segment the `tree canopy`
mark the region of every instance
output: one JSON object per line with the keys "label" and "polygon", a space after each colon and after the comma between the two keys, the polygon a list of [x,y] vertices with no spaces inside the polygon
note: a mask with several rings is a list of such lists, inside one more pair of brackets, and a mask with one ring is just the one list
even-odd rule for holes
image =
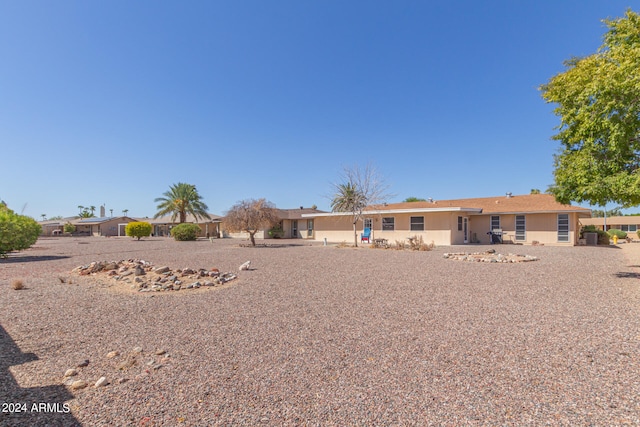
{"label": "tree canopy", "polygon": [[248,232],[252,246],[256,246],[255,235],[260,229],[269,228],[278,223],[280,220],[277,209],[274,204],[263,198],[258,200],[250,199],[243,200],[237,203],[229,209],[224,219],[224,225],[226,229],[232,232]]}
{"label": "tree canopy", "polygon": [[186,222],[186,215],[191,214],[197,219],[210,219],[210,215],[207,213],[208,207],[203,201],[197,190],[195,185],[184,183],[178,183],[171,186],[169,191],[163,193],[163,197],[156,198],[154,202],[159,203],[157,206],[157,212],[154,218],[170,214],[173,222],[178,216],[180,224]]}
{"label": "tree canopy", "polygon": [[552,138],[561,142],[561,148],[554,161],[555,183],[548,189],[559,201],[565,203],[572,201],[585,202],[603,206],[609,201],[627,206],[640,205],[640,15],[629,9],[623,18],[603,21],[608,28],[603,44],[597,52],[584,58],[573,58],[565,62],[566,70],[550,79],[548,83],[540,87],[544,99],[549,103],[557,104],[553,112],[560,117],[559,132]]}

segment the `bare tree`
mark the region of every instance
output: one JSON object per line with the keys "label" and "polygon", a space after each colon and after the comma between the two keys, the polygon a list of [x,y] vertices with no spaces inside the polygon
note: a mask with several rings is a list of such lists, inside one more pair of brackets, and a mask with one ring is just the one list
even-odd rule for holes
{"label": "bare tree", "polygon": [[389,188],[382,177],[372,165],[368,164],[363,170],[356,165],[352,167],[345,167],[341,176],[340,182],[333,184],[334,193],[331,197],[331,207],[333,212],[347,212],[351,214],[354,234],[354,243],[357,248],[358,244],[357,233],[357,222],[362,219],[363,211],[367,208],[373,208],[386,202],[393,195],[387,192]]}
{"label": "bare tree", "polygon": [[274,204],[262,198],[258,200],[248,199],[239,202],[232,206],[226,214],[224,221],[225,227],[232,232],[248,232],[252,246],[256,246],[255,235],[259,230],[273,226],[280,221],[277,210]]}

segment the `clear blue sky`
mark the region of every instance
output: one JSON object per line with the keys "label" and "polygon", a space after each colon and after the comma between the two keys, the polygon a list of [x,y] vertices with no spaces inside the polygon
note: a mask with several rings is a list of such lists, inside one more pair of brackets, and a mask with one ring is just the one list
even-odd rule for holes
{"label": "clear blue sky", "polygon": [[130,216],[154,216],[157,207],[153,200],[177,182],[194,183],[212,212],[220,215],[240,199],[265,197],[281,208],[315,205],[328,210],[331,187],[345,166],[373,164],[385,178],[396,202],[410,196],[443,199],[529,193],[532,188],[546,189],[552,182],[553,156],[559,145],[550,139],[559,121],[536,88],[563,69],[563,60],[596,52],[606,28],[600,20],[622,16],[627,8],[640,9],[633,0],[428,1],[277,1],[63,1],[0,0],[0,119],[1,167],[0,198],[15,210],[39,219],[41,214],[69,216],[77,214],[77,206],[104,205],[118,215],[127,208]]}

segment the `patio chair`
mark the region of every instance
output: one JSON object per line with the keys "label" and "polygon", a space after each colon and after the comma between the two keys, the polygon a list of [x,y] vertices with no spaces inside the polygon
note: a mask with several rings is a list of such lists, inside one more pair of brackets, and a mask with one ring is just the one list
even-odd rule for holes
{"label": "patio chair", "polygon": [[364,228],[364,232],[362,233],[361,234],[361,243],[365,241],[368,243],[370,243],[371,228]]}

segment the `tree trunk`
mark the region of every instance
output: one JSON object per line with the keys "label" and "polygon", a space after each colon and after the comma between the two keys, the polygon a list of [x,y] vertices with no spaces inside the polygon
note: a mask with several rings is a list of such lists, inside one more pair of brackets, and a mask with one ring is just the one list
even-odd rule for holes
{"label": "tree trunk", "polygon": [[358,247],[357,236],[357,222],[355,222],[353,223],[354,237],[354,241],[355,247]]}
{"label": "tree trunk", "polygon": [[256,245],[255,238],[255,234],[257,230],[256,231],[250,232],[249,231],[250,239],[251,243],[254,248]]}

